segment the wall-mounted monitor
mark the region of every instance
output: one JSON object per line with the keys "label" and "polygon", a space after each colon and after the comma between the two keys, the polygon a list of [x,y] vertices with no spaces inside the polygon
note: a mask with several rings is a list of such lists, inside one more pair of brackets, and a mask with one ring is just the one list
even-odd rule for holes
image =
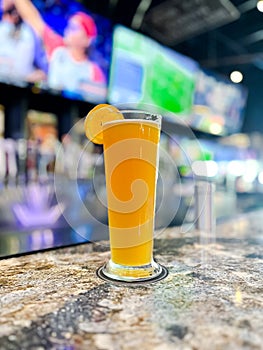
{"label": "wall-mounted monitor", "polygon": [[226,78],[207,70],[200,70],[198,76],[196,83],[193,111],[190,118],[189,123],[192,127],[202,131],[214,134],[221,135],[229,134],[239,132],[242,126],[247,97],[247,89],[240,84],[235,84]]}
{"label": "wall-mounted monitor", "polygon": [[110,81],[108,98],[110,103],[121,105],[131,104],[135,107],[141,107],[155,109],[183,115],[189,113],[192,107],[195,84],[195,79],[198,67],[197,63],[189,58],[178,53],[164,46],[144,35],[122,26],[116,26],[114,32],[112,62],[110,74]]}
{"label": "wall-mounted monitor", "polygon": [[89,12],[79,1],[71,0],[56,1],[30,0],[21,1],[16,5],[10,0],[0,0],[0,82],[20,86],[36,86],[40,89],[74,99],[86,100],[92,103],[106,102],[109,68],[112,44],[112,24],[110,20],[99,15]]}

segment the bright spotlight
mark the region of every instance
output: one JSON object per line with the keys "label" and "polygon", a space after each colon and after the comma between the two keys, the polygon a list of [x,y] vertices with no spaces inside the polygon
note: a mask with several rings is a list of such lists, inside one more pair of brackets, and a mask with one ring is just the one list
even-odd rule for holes
{"label": "bright spotlight", "polygon": [[263,171],[261,171],[258,176],[258,179],[259,183],[263,185]]}
{"label": "bright spotlight", "polygon": [[263,12],[263,0],[259,0],[257,3],[257,9],[261,12]]}
{"label": "bright spotlight", "polygon": [[240,83],[243,79],[243,74],[239,71],[234,71],[230,74],[230,78],[232,82],[236,83]]}

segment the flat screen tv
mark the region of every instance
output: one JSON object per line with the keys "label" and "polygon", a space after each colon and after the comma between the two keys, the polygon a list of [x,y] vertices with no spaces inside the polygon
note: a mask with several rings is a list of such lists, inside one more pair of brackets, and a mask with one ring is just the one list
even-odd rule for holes
{"label": "flat screen tv", "polygon": [[148,37],[142,34],[119,25],[115,27],[113,38],[113,49],[108,98],[109,102],[118,105],[132,105],[137,108],[139,107],[155,109],[170,112],[177,114],[188,114],[192,107],[195,84],[195,78],[198,67],[196,62],[162,45]]}
{"label": "flat screen tv", "polygon": [[193,111],[189,119],[189,124],[196,129],[213,134],[223,135],[235,133],[240,131],[242,126],[247,98],[247,90],[242,84],[235,84],[226,78],[214,72],[202,69],[199,72],[196,85],[194,100]]}
{"label": "flat screen tv", "polygon": [[44,0],[22,1],[17,5],[11,0],[0,0],[0,82],[18,86],[36,85],[41,90],[47,91],[70,98],[84,100],[93,103],[106,102],[109,68],[112,44],[112,24],[110,20],[99,15],[89,12],[80,2],[73,0],[45,1]]}

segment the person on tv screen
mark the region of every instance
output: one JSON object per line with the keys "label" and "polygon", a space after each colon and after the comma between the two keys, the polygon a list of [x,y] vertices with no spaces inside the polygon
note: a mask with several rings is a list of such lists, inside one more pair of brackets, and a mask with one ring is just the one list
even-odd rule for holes
{"label": "person on tv screen", "polygon": [[48,79],[48,84],[52,89],[61,90],[70,97],[82,98],[96,102],[106,99],[106,78],[101,68],[94,62],[89,59],[88,50],[91,44],[97,35],[97,27],[92,17],[84,12],[77,12],[70,17],[65,29],[62,37],[45,22],[38,10],[30,0],[14,0],[18,12],[25,22],[31,25],[38,36],[42,38],[49,62]]}
{"label": "person on tv screen", "polygon": [[22,81],[35,82],[44,80],[46,76],[47,63],[45,53],[41,47],[39,40],[34,33],[31,27],[26,24],[19,15],[14,5],[14,0],[0,0],[0,11],[2,15],[0,22],[0,76],[2,81],[16,83]]}

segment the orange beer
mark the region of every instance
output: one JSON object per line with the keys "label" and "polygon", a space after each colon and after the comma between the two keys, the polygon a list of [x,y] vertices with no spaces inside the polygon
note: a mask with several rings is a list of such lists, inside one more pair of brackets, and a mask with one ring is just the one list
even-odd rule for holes
{"label": "orange beer", "polygon": [[155,205],[158,159],[158,148],[160,136],[160,124],[152,120],[136,119],[124,119],[107,122],[103,126],[103,140],[108,208],[109,226],[111,253],[111,259],[114,264],[129,266],[139,266],[152,263]]}

